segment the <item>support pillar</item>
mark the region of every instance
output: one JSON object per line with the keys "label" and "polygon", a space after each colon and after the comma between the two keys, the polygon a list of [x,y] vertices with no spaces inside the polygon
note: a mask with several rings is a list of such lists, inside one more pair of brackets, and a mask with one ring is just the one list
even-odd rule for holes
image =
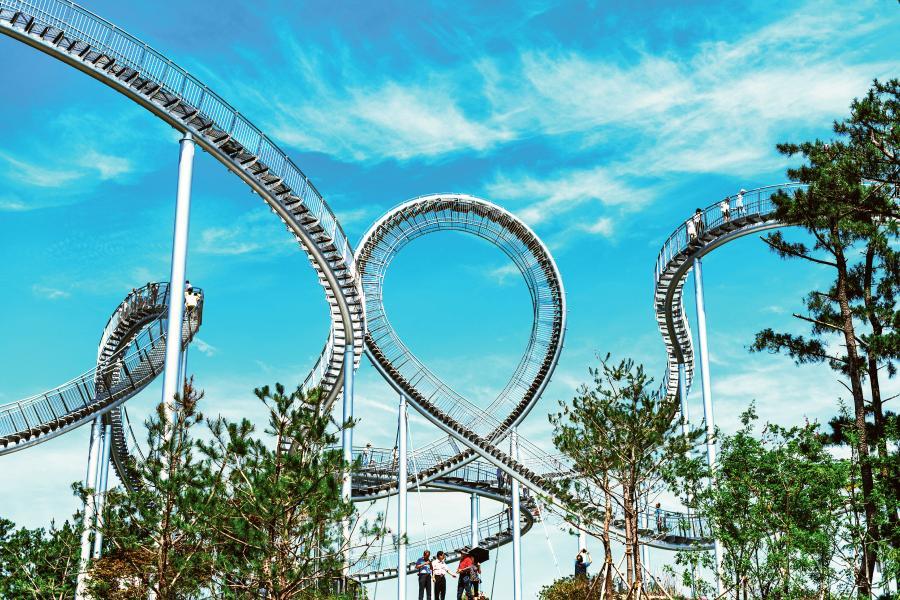
{"label": "support pillar", "polygon": [[[705,419],[707,434],[706,444],[708,464],[712,474],[709,484],[711,486],[715,485],[716,451],[714,438],[715,428],[711,391],[705,306],[704,302],[701,259],[697,258],[694,263],[695,304],[697,315],[698,341],[698,348],[701,366],[701,383]],[[721,567],[722,563],[722,547],[719,540],[715,540],[714,544],[716,569],[717,596],[722,594]]]}
{"label": "support pillar", "polygon": [[[678,363],[678,386],[680,401],[680,407],[682,418],[682,434],[686,439],[690,433],[689,420],[689,406],[687,398],[688,394],[686,376],[686,363]],[[688,507],[687,516],[691,533],[696,535],[698,533],[694,529],[694,523],[692,518],[690,509]],[[692,568],[691,587],[691,599],[697,596],[694,585],[696,578],[696,574]]]}
{"label": "support pillar", "polygon": [[478,546],[480,542],[479,535],[480,508],[479,497],[476,493],[472,493],[470,503],[470,519],[471,541],[471,547],[474,548]]}
{"label": "support pillar", "polygon": [[181,364],[182,324],[184,309],[184,292],[189,226],[193,158],[195,149],[192,135],[186,132],[180,142],[180,148],[175,221],[172,252],[171,271],[169,282],[169,298],[164,376],[162,397],[167,417],[171,418],[171,409],[174,396],[179,392],[178,385]]}
{"label": "support pillar", "polygon": [[[512,528],[513,552],[513,600],[522,600],[521,543],[520,518],[520,482],[515,478],[511,478],[511,502],[512,508],[511,512]],[[517,428],[514,428],[510,436],[511,446],[511,456],[513,460],[518,461],[518,439]]]}
{"label": "support pillar", "polygon": [[[345,425],[352,420],[354,412],[353,406],[354,388],[354,349],[352,337],[352,332],[345,332],[348,336],[347,342],[344,347],[343,366],[343,391],[342,422],[344,426],[341,435],[343,460],[348,464],[353,463],[352,446],[353,428]],[[344,575],[349,577],[351,539],[352,535],[351,524],[348,518],[343,524],[344,562]],[[352,497],[352,481],[349,469],[343,473],[342,484],[342,496],[345,502],[350,502]]]}
{"label": "support pillar", "polygon": [[[581,551],[587,549],[587,533],[583,529],[579,529],[578,534],[578,550],[576,554],[583,552]],[[580,524],[582,526],[584,525]]]}
{"label": "support pillar", "polygon": [[99,480],[96,497],[96,521],[97,525],[93,545],[93,551],[92,556],[95,560],[101,557],[102,551],[103,534],[102,530],[103,522],[103,513],[108,485],[108,477],[110,462],[111,424],[103,425],[101,450],[99,468]]}
{"label": "support pillar", "polygon": [[398,520],[397,527],[398,549],[398,562],[397,566],[398,572],[398,592],[397,596],[398,600],[406,600],[406,567],[408,563],[406,539],[407,529],[407,405],[406,396],[401,393],[399,409],[398,474]]}
{"label": "support pillar", "polygon": [[83,600],[85,596],[87,568],[91,550],[91,540],[90,536],[94,521],[95,498],[93,491],[97,485],[97,477],[98,457],[100,453],[100,430],[102,426],[102,417],[98,416],[92,422],[90,434],[89,450],[87,471],[85,481],[85,487],[88,491],[84,505],[79,566],[76,584],[75,600]]}

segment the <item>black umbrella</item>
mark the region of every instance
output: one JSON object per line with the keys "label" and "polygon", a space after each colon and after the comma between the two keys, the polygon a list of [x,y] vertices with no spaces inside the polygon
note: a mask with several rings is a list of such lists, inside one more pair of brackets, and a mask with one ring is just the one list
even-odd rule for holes
{"label": "black umbrella", "polygon": [[478,547],[472,548],[469,552],[473,559],[479,563],[486,563],[489,559],[489,553],[488,548]]}

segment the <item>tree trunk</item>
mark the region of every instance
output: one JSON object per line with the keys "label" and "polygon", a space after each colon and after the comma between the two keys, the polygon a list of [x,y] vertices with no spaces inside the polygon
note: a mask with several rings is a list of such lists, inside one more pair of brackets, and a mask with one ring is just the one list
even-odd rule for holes
{"label": "tree trunk", "polygon": [[630,500],[631,495],[629,486],[623,482],[623,506],[624,510],[625,542],[626,572],[627,582],[629,589],[629,596],[631,596],[634,590],[634,564],[633,547],[634,527],[633,523],[634,517]]}
{"label": "tree trunk", "polygon": [[859,356],[852,313],[849,302],[847,284],[848,273],[847,264],[835,226],[832,231],[838,275],[836,292],[841,316],[841,321],[849,364],[849,375],[854,403],[855,423],[857,438],[856,448],[859,458],[864,510],[866,519],[866,535],[863,541],[861,556],[863,563],[859,571],[856,584],[860,595],[868,597],[871,593],[871,583],[875,561],[873,542],[878,537],[875,505],[873,497],[874,487],[872,468],[869,458],[868,435],[866,424],[865,404],[861,379],[862,363]]}
{"label": "tree trunk", "polygon": [[[867,351],[867,368],[871,393],[871,402],[874,421],[875,442],[880,462],[880,477],[886,487],[885,493],[888,524],[884,536],[895,550],[900,549],[900,520],[897,509],[900,498],[900,481],[891,478],[889,463],[889,454],[886,437],[886,420],[884,415],[878,368],[878,357]],[[877,313],[872,294],[872,289],[874,270],[875,247],[871,242],[867,248],[865,261],[863,289],[866,312],[873,336],[883,336],[884,327]],[[900,578],[897,585],[900,587]]]}
{"label": "tree trunk", "polygon": [[[607,491],[605,494],[605,511],[602,540],[604,553],[604,565],[605,571],[604,576],[605,580],[604,589],[604,595],[609,598],[613,598],[613,561],[611,549],[610,531],[610,527],[612,519],[612,499]],[[604,489],[608,490],[608,479],[606,479]]]}

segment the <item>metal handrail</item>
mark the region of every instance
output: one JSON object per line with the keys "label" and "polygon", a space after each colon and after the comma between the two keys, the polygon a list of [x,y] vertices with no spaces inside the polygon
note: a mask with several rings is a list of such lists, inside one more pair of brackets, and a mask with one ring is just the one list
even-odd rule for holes
{"label": "metal handrail", "polygon": [[335,242],[336,249],[346,264],[352,264],[353,254],[348,239],[334,214],[315,187],[299,167],[266,135],[225,100],[192,75],[144,42],[94,13],[68,0],[0,0],[0,7],[32,15],[44,23],[65,32],[76,31],[80,39],[89,43],[99,51],[157,84],[164,90],[180,98],[197,110],[199,115],[215,123],[216,127],[259,157],[272,173],[281,178],[302,200]]}
{"label": "metal handrail", "polygon": [[[81,422],[100,409],[143,388],[158,373],[147,361],[147,347],[155,351],[165,344],[164,316],[160,316],[149,323],[125,346],[112,351],[93,368],[51,390],[0,406],[0,437],[22,436],[32,438],[46,432],[51,424],[65,422],[73,414],[82,413],[76,420]],[[160,294],[163,290],[168,291],[168,284],[149,284],[137,290],[133,290],[117,308],[107,323],[103,335],[104,341],[126,319],[141,311],[153,309],[157,311],[168,304],[168,294]],[[202,314],[202,300],[188,325],[195,332]],[[151,298],[160,302],[149,304]],[[201,295],[203,290],[195,288]]]}

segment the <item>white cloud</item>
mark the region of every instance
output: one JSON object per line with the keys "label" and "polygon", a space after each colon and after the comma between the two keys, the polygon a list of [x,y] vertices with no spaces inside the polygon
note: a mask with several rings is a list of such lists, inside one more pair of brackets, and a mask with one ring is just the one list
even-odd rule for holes
{"label": "white cloud", "polygon": [[104,153],[91,149],[81,156],[79,162],[84,168],[96,170],[101,180],[109,180],[126,175],[132,171],[133,167],[131,161],[125,158]]}
{"label": "white cloud", "polygon": [[517,135],[539,134],[556,141],[555,151],[586,157],[599,150],[601,157],[597,166],[539,171],[498,171],[486,185],[487,193],[495,200],[517,201],[531,196],[531,201],[519,213],[531,224],[559,222],[570,229],[588,229],[582,222],[571,225],[577,208],[590,201],[604,206],[600,228],[612,227],[623,210],[637,210],[653,202],[663,187],[657,183],[681,174],[711,173],[738,175],[781,168],[785,160],[774,150],[775,143],[806,126],[820,128],[845,113],[852,98],[865,92],[871,78],[891,71],[890,62],[867,61],[840,51],[851,40],[865,38],[875,26],[859,12],[836,18],[827,11],[802,9],[775,23],[736,40],[702,44],[693,54],[681,57],[640,54],[637,60],[627,64],[602,56],[556,51],[528,52],[521,55],[519,78],[508,76],[504,83],[515,88],[505,95],[524,106]]}
{"label": "white cloud", "polygon": [[496,268],[487,270],[485,274],[498,285],[503,286],[508,284],[510,280],[520,276],[521,273],[518,267],[514,264],[510,263]]}
{"label": "white cloud", "polygon": [[5,153],[0,153],[0,161],[5,162],[6,178],[13,180],[26,181],[31,185],[49,188],[62,188],[81,177],[77,170],[55,168],[39,164],[33,164],[13,157]]}
{"label": "white cloud", "polygon": [[206,356],[210,357],[215,355],[219,350],[214,346],[197,337],[195,337],[193,341],[193,347]]}
{"label": "white cloud", "polygon": [[244,214],[225,226],[208,227],[200,231],[200,237],[198,251],[205,254],[222,256],[255,255],[267,255],[284,253],[296,248],[296,243],[291,240],[271,217],[261,210],[256,210]]}
{"label": "white cloud", "polygon": [[593,234],[600,235],[608,237],[612,235],[613,231],[613,221],[608,217],[602,217],[591,223],[583,225],[580,227],[588,233]]}
{"label": "white cloud", "polygon": [[48,300],[56,300],[68,298],[71,294],[69,292],[53,287],[36,284],[32,286],[32,291],[34,295],[40,298]]}
{"label": "white cloud", "polygon": [[9,196],[2,196],[0,199],[0,212],[21,212],[29,210],[31,208],[17,197]]}

